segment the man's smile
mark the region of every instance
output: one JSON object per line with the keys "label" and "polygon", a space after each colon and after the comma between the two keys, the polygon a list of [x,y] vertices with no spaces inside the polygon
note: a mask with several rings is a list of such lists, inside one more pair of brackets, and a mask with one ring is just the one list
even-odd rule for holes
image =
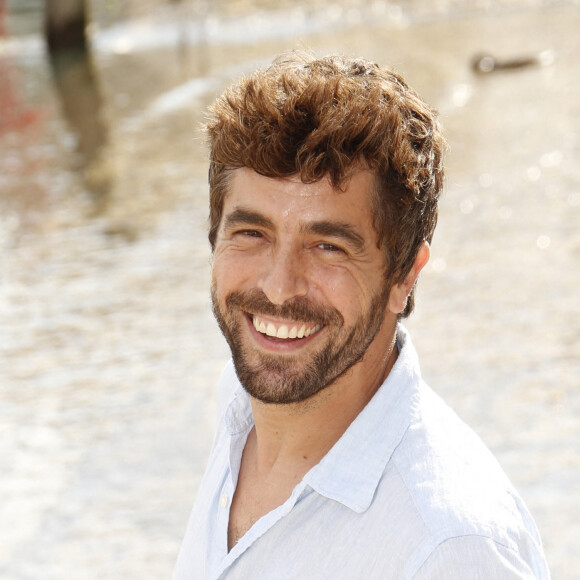
{"label": "man's smile", "polygon": [[254,315],[247,313],[254,327],[259,333],[280,339],[299,339],[306,338],[313,335],[324,327],[322,324],[316,324],[309,322],[291,321],[277,320],[258,315]]}

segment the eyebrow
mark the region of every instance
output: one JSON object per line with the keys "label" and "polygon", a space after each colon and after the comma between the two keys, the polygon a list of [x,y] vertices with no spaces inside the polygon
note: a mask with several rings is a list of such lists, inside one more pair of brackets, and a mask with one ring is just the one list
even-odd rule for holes
{"label": "eyebrow", "polygon": [[354,247],[355,250],[362,250],[365,246],[365,239],[349,224],[344,222],[326,221],[318,221],[310,223],[304,224],[301,229],[305,233],[313,234],[317,235],[328,236],[342,240]]}
{"label": "eyebrow", "polygon": [[274,226],[273,222],[262,214],[258,212],[242,208],[237,208],[225,217],[224,224],[225,229],[230,229],[244,225],[249,226],[256,226],[266,228],[273,228]]}

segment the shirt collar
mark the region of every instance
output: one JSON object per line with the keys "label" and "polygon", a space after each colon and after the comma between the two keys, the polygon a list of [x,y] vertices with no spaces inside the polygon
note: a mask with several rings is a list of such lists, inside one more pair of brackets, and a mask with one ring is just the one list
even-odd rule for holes
{"label": "shirt collar", "polygon": [[228,433],[232,436],[247,432],[250,430],[254,423],[251,405],[251,400],[249,396],[242,386],[234,372],[232,378],[235,385],[234,391],[231,399],[228,404],[225,414],[225,422]]}
{"label": "shirt collar", "polygon": [[[409,426],[412,411],[417,399],[417,385],[420,379],[420,370],[417,355],[407,330],[399,324],[397,331],[398,358],[386,379],[370,401],[322,460],[305,475],[303,482],[320,494],[341,503],[354,511],[362,513],[370,506],[381,477],[392,454]],[[236,387],[225,414],[226,427],[231,436],[249,431],[254,424],[249,396],[234,375]]]}

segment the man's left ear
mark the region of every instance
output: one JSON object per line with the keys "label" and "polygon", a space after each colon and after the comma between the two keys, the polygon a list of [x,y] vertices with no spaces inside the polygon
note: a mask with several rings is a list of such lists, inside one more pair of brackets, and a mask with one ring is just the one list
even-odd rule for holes
{"label": "man's left ear", "polygon": [[392,287],[390,291],[388,303],[388,309],[395,314],[400,314],[406,307],[408,297],[415,283],[420,272],[427,263],[430,256],[430,248],[428,242],[424,241],[421,245],[418,251],[412,267],[404,279]]}

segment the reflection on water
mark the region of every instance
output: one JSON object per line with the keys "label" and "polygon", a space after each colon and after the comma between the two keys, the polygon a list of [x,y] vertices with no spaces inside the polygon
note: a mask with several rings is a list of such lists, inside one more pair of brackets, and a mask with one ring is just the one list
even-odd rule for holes
{"label": "reflection on water", "polygon": [[84,47],[65,50],[52,51],[49,56],[52,74],[64,116],[77,140],[77,150],[80,155],[79,169],[84,176],[86,187],[99,201],[103,202],[111,186],[111,171],[104,158],[104,149],[108,141],[106,129],[103,119],[103,111],[102,100],[94,73],[89,51]]}
{"label": "reflection on water", "polygon": [[[205,233],[207,213],[206,156],[199,128],[207,104],[231,78],[270,61],[274,54],[304,44],[320,54],[338,50],[393,64],[441,113],[450,144],[448,180],[431,262],[420,283],[417,314],[410,322],[426,377],[492,447],[537,517],[555,579],[580,578],[575,542],[580,524],[568,504],[580,502],[580,426],[580,304],[577,298],[577,275],[580,259],[580,130],[577,2],[538,4],[531,0],[478,3],[295,0],[292,10],[276,0],[165,3],[160,0],[92,2],[91,57],[70,54],[51,61],[44,49],[40,0],[11,3],[6,23],[12,35],[0,41],[0,496],[0,578],[168,578],[211,442],[215,413],[214,386],[228,351],[212,319],[208,293],[210,255]],[[554,50],[553,65],[521,67],[485,76],[471,70],[472,55],[488,51],[499,61]]]}
{"label": "reflection on water", "polygon": [[103,104],[85,32],[88,25],[87,10],[88,4],[81,0],[44,0],[44,35],[47,45],[50,68],[61,106],[63,115],[76,139],[77,147],[78,169],[83,176],[85,185],[102,208],[111,186],[111,177],[110,164],[106,164],[104,148],[108,142],[103,116]]}

